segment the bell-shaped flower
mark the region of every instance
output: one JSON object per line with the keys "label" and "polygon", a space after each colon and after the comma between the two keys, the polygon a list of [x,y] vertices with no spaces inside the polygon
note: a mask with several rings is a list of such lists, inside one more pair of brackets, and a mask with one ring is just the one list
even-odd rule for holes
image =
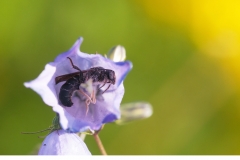
{"label": "bell-shaped flower", "polygon": [[91,154],[86,145],[80,137],[75,133],[67,133],[66,131],[62,130],[55,130],[46,137],[42,144],[38,153],[38,155],[91,155]]}
{"label": "bell-shaped flower", "polygon": [[[52,107],[55,112],[59,114],[61,127],[65,130],[72,132],[82,132],[88,130],[92,131],[101,129],[102,124],[112,122],[120,118],[121,115],[119,107],[124,94],[124,90],[123,81],[127,74],[132,69],[132,63],[128,61],[115,62],[98,54],[87,54],[80,51],[79,48],[83,39],[79,38],[70,50],[57,56],[55,60],[47,64],[41,74],[34,80],[24,83],[25,86],[32,89],[38,93],[46,104]],[[98,69],[95,67],[103,67]],[[94,67],[95,69],[89,69]]]}

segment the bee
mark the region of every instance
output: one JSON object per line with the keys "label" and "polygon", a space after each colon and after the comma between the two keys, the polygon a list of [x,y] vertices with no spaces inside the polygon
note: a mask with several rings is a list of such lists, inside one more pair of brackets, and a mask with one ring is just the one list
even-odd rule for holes
{"label": "bee", "polygon": [[57,84],[61,82],[66,81],[61,87],[60,90],[59,95],[59,99],[62,104],[67,107],[71,107],[74,103],[70,100],[73,94],[73,92],[77,90],[87,98],[85,102],[86,104],[87,110],[88,112],[88,107],[90,103],[91,103],[95,104],[96,102],[95,91],[93,90],[90,96],[81,89],[80,86],[82,83],[86,83],[87,81],[91,79],[92,80],[92,84],[102,85],[102,86],[98,88],[101,89],[105,84],[109,84],[107,88],[102,93],[102,94],[108,90],[110,86],[110,85],[114,85],[116,80],[115,72],[114,71],[109,69],[105,69],[102,67],[93,67],[87,70],[82,70],[73,64],[72,60],[69,56],[68,58],[71,64],[74,69],[79,70],[76,72],[59,76],[55,77],[55,84]]}

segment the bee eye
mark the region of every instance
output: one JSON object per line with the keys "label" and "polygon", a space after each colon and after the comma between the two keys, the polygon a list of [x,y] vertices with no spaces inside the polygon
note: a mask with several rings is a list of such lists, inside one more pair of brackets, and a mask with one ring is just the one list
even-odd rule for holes
{"label": "bee eye", "polygon": [[112,72],[109,72],[109,79],[113,80],[115,76],[113,75],[116,73]]}

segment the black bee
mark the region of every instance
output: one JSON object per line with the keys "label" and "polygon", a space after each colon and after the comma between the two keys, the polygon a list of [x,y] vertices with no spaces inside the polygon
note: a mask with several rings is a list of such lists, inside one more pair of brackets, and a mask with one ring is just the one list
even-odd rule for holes
{"label": "black bee", "polygon": [[75,66],[72,61],[71,58],[67,57],[70,61],[71,64],[74,69],[78,70],[78,72],[76,72],[59,76],[55,78],[55,83],[57,84],[60,82],[67,81],[61,86],[59,94],[59,99],[62,104],[67,107],[71,107],[73,104],[71,100],[72,95],[75,90],[79,90],[80,92],[81,93],[87,97],[86,104],[87,110],[90,103],[90,102],[95,103],[96,103],[95,95],[94,90],[91,94],[91,96],[89,96],[83,91],[79,88],[81,84],[86,82],[90,79],[92,79],[92,83],[95,84],[103,84],[99,89],[103,87],[104,85],[108,83],[109,85],[106,90],[102,92],[102,94],[109,89],[110,85],[112,84],[114,85],[116,80],[115,73],[114,71],[109,69],[105,69],[101,67],[94,67],[87,70],[82,70]]}

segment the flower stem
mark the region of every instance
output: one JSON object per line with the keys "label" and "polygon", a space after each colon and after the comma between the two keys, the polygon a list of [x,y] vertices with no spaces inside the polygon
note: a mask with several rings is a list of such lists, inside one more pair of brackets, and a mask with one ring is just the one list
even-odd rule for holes
{"label": "flower stem", "polygon": [[98,133],[97,131],[94,135],[93,133],[93,136],[99,148],[102,155],[107,155],[107,154],[102,143],[98,134]]}

